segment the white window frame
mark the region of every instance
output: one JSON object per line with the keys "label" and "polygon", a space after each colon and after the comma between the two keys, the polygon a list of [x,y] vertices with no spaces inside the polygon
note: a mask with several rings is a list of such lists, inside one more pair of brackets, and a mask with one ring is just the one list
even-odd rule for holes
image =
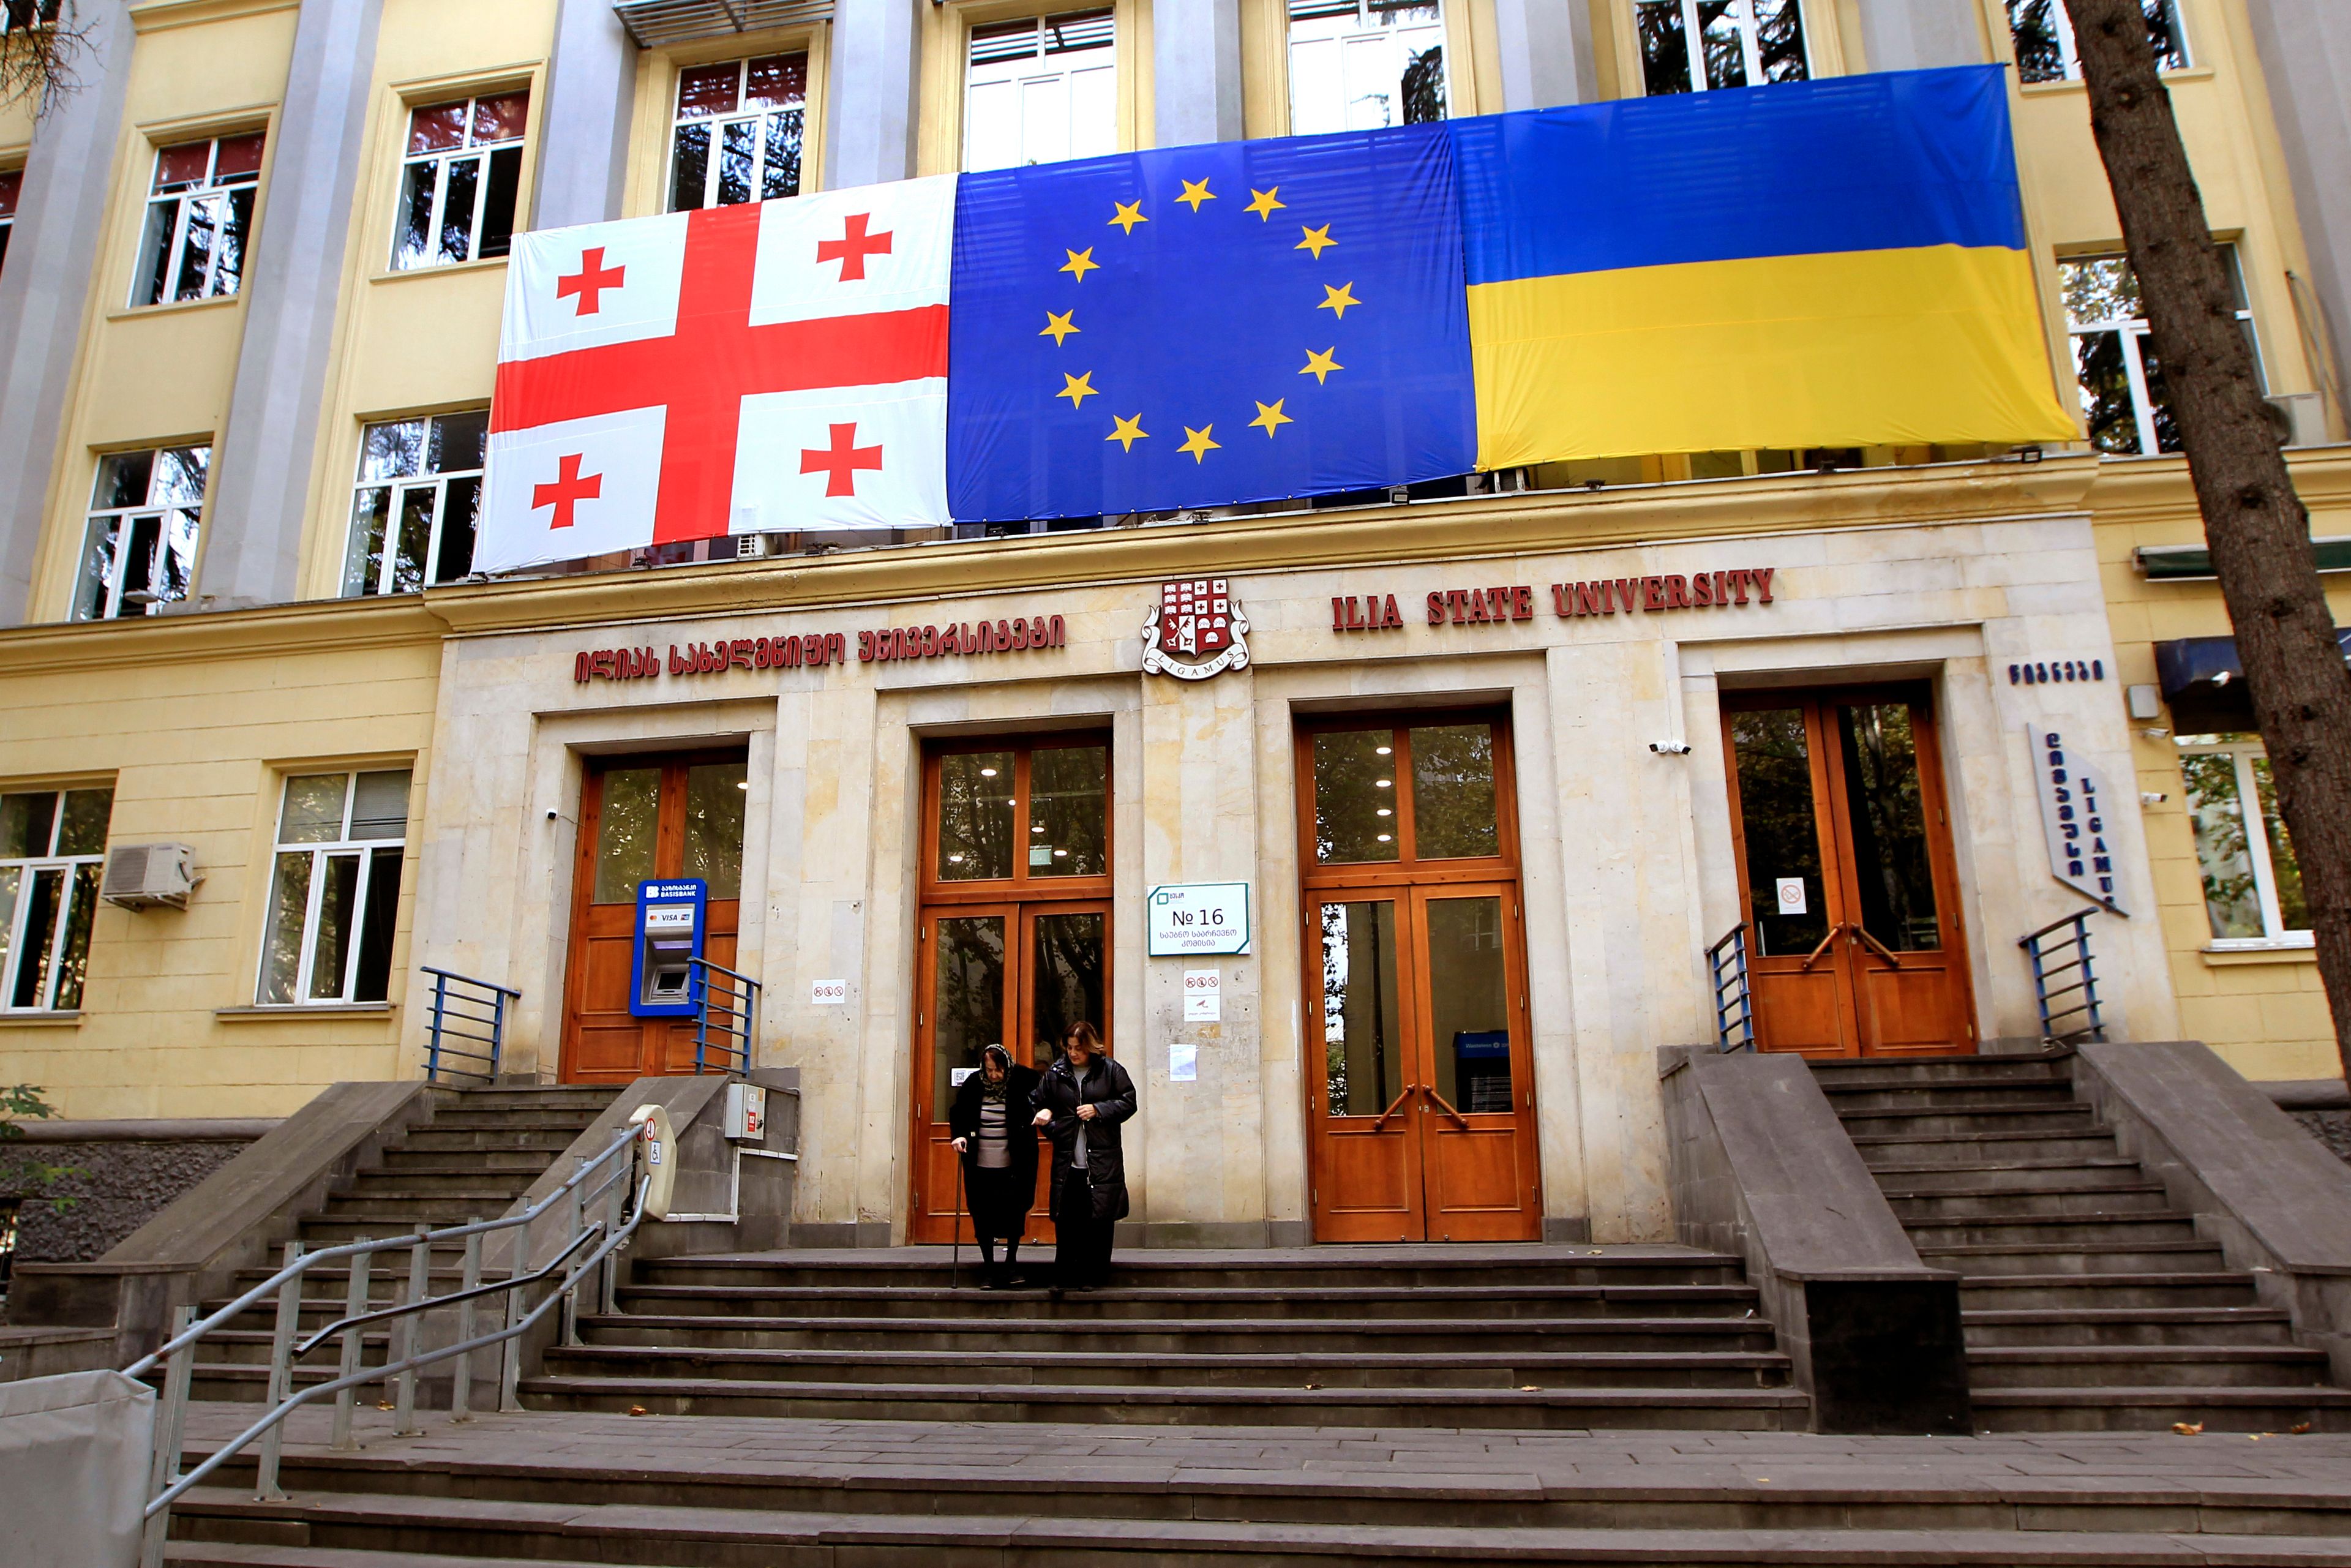
{"label": "white window frame", "polygon": [[[424,152],[406,152],[418,114],[462,101],[454,98],[410,104],[403,124],[400,202],[396,203],[395,225],[390,265],[393,271],[415,271],[481,261],[482,232],[493,182],[492,171],[496,154],[503,150],[524,148],[528,131],[517,131],[514,136],[476,142],[474,127],[476,107],[484,100],[525,94],[525,122],[528,116],[528,89],[520,87],[464,98],[465,139],[458,146]],[[461,258],[444,258],[439,255],[453,164],[461,161],[478,161],[479,170],[474,193],[474,206],[468,221],[466,256]],[[405,257],[402,248],[410,208],[410,181],[413,172],[423,165],[433,166],[434,188],[423,255]],[[507,241],[522,228],[521,193],[522,173],[518,161],[515,224]]]}
{"label": "white window frame", "polygon": [[[1771,86],[1764,78],[1753,0],[1734,0],[1737,9],[1726,16],[1738,27],[1747,86]],[[1723,90],[1704,80],[1704,49],[1698,0],[1678,0],[1682,13],[1686,54],[1690,67],[1690,92]],[[1815,74],[1812,56],[1813,33],[1802,0],[1789,0],[1795,5],[1804,62],[1804,79],[1813,79]],[[1634,0],[1634,46],[1638,55],[1638,15],[1644,5],[1667,3],[1670,0]]]}
{"label": "white window frame", "polygon": [[[388,766],[285,775],[281,780],[264,911],[264,927],[254,992],[257,1006],[294,1008],[350,1006],[364,943],[365,928],[376,851],[395,850],[404,865],[413,803],[413,767]],[[327,860],[337,855],[357,858],[358,869],[343,973],[333,997],[313,997],[311,993],[320,933],[319,916],[329,878],[323,873]],[[280,862],[288,855],[308,855],[309,865],[298,960],[290,999],[274,1000],[267,997],[274,923],[277,915]],[[284,812],[287,795],[297,782],[311,778],[334,777],[339,773],[344,782],[340,836],[332,841],[287,842],[285,838]],[[411,779],[401,834],[396,838],[356,839],[352,834],[358,778],[364,774],[408,772]],[[371,998],[361,1005],[378,1005]]]}
{"label": "white window frame", "polygon": [[[154,149],[141,250],[128,303],[132,309],[236,296],[249,249],[260,170],[231,175],[224,184],[217,171],[221,144],[257,133],[240,133],[206,140],[206,171],[202,183],[171,193],[155,192],[165,155],[197,143],[181,142]],[[200,209],[207,213],[215,236],[206,254],[203,276],[193,294],[182,295],[188,229]],[[239,267],[224,281],[220,268],[236,193],[249,192],[246,229],[237,245]],[[152,259],[157,214],[163,208],[172,209],[162,256]],[[155,298],[147,298],[150,283],[159,285]],[[154,277],[156,260],[162,263],[162,277]]]}
{"label": "white window frame", "polygon": [[[1388,46],[1391,68],[1384,75],[1399,89],[1407,58],[1428,46],[1425,41],[1418,49],[1405,41],[1407,37],[1428,38],[1442,51],[1444,109],[1439,120],[1451,118],[1455,100],[1445,0],[1423,0],[1422,4],[1382,6],[1370,0],[1356,0],[1350,10],[1313,4],[1308,8],[1325,14],[1289,16],[1286,57],[1290,92],[1290,135],[1312,134],[1343,130],[1378,128],[1344,125],[1301,127],[1299,118],[1300,47],[1334,42],[1338,46],[1340,79],[1343,85],[1350,47],[1375,39]],[[1389,99],[1380,127],[1405,123],[1403,104]],[[1395,19],[1416,9],[1435,11],[1435,20],[1405,22]],[[1364,95],[1343,104],[1343,120],[1352,120],[1353,106],[1372,95]]]}
{"label": "white window frame", "polygon": [[[978,33],[1005,24],[983,24],[967,31],[964,42],[964,108],[959,167],[967,172],[1105,154],[1119,150],[1118,110],[1117,20],[1113,7],[1096,7],[1003,20],[1026,22],[1036,29],[1037,47],[1025,53],[978,62],[973,60]],[[1065,95],[1074,90],[1076,78],[1097,72],[1110,73],[1109,120],[1100,147],[1080,147],[1074,139],[1051,160],[1028,156],[1022,101],[1029,90],[1058,83]],[[1012,112],[1016,117],[1014,139],[1022,155],[1008,162],[973,162],[974,128],[981,101],[977,89],[1007,86],[1012,88]],[[1080,24],[1090,29],[1098,25],[1108,29],[1107,42],[1058,49],[1050,48],[1047,32],[1054,24]],[[1078,123],[1073,106],[1065,96],[1063,107],[1072,129]]]}
{"label": "white window frame", "polygon": [[[157,517],[156,540],[148,565],[146,600],[138,613],[153,615],[162,604],[180,601],[193,582],[194,561],[201,543],[204,495],[193,502],[157,497],[164,468],[162,459],[167,452],[192,452],[203,454],[205,492],[209,486],[211,446],[207,444],[141,449],[100,457],[93,481],[92,506],[88,513],[69,619],[78,621],[121,619],[130,552],[128,545],[141,518]],[[99,507],[97,491],[112,459],[139,455],[142,450],[152,459],[146,498],[138,505]],[[185,518],[184,553],[189,573],[178,594],[160,595],[152,591],[175,538],[174,518]],[[103,530],[110,531],[117,543],[103,585],[94,584],[89,569]],[[88,601],[94,587],[101,590],[101,602],[93,610]]]}
{"label": "white window frame", "polygon": [[[2267,756],[2259,739],[2238,739],[2218,737],[2179,737],[2175,739],[2179,757],[2227,755],[2232,758],[2240,817],[2264,934],[2252,937],[2207,937],[2205,950],[2218,952],[2309,948],[2315,944],[2313,931],[2285,927],[2266,821],[2262,819],[2260,794],[2253,764]],[[2203,899],[2200,852],[2199,858],[2199,896]],[[2183,803],[2189,791],[2182,775]]]}
{"label": "white window frame", "polygon": [[[484,448],[486,457],[486,409],[374,423],[364,427],[350,507],[342,597],[366,597],[413,591],[443,582],[459,580],[471,572],[470,555],[465,570],[447,578],[437,574],[451,481],[471,478],[475,481],[475,524],[478,528],[485,467],[430,470],[434,423],[444,418],[477,415],[485,421]],[[433,490],[430,525],[424,549],[422,580],[416,589],[402,588],[396,584],[399,548],[398,530],[408,494],[427,489]],[[413,475],[375,478],[366,476],[370,436],[380,430],[408,423],[421,426],[418,471]],[[386,490],[385,533],[374,583],[354,582],[354,575],[362,570],[361,507],[369,491]]]}
{"label": "white window frame", "polygon": [[15,224],[17,206],[21,204],[23,170],[19,168],[0,169],[0,179],[14,178],[16,183],[16,190],[5,211],[0,211],[0,272],[5,272],[5,257]]}
{"label": "white window frame", "polygon": [[[2077,340],[2110,331],[2119,336],[2140,456],[2166,455],[2161,446],[2145,367],[2148,323],[2143,316],[2109,317],[2085,323],[2075,323],[2067,310],[2068,350],[2075,371],[2077,402],[2085,394],[2078,377],[2081,357]],[[2254,358],[2257,379],[2266,384],[2252,312],[2248,303],[2235,312]],[[2110,253],[2060,256],[2062,298],[2064,267],[2102,261],[2120,261],[2127,270],[2128,257]],[[2219,246],[2240,298],[2245,298],[2233,243],[2221,242]],[[2103,453],[2110,457],[2129,455]]]}
{"label": "white window frame", "polygon": [[[2026,86],[2046,85],[2053,79],[2074,83],[2082,79],[2075,38],[2064,0],[2047,0],[2047,11],[2053,24],[2053,30],[2061,62],[2061,78],[2022,82]],[[2174,72],[2192,68],[2194,57],[2178,0],[2160,0],[2169,16],[2169,22],[2178,64],[2166,64],[2158,60],[2159,72]],[[2014,54],[2014,18],[2010,18],[2012,57]]]}
{"label": "white window frame", "polygon": [[[113,786],[85,785],[28,789],[7,789],[5,795],[54,793],[57,798],[47,834],[47,854],[0,859],[0,876],[16,873],[16,892],[5,920],[5,953],[0,955],[0,1016],[25,1016],[58,1011],[55,1001],[63,977],[66,942],[74,919],[78,868],[96,868],[101,879],[105,854],[104,843],[95,853],[62,854],[57,852],[66,819],[65,799],[69,793],[96,790],[108,794],[110,839]],[[17,1007],[14,1000],[26,958],[26,936],[32,902],[26,894],[36,873],[54,870],[60,873],[61,895],[48,947],[47,970],[38,999],[29,1007]],[[88,895],[97,897],[99,878],[92,878]],[[83,997],[77,1001],[87,1000],[87,975],[85,970]]]}
{"label": "white window frame", "polygon": [[[753,126],[753,160],[748,203],[769,199],[764,196],[771,129],[769,122],[798,114],[802,166],[795,177],[794,196],[806,187],[808,50],[789,48],[769,54],[681,68],[673,96],[673,111],[668,154],[666,196],[672,212],[726,205],[718,200],[722,146],[728,128],[747,124]],[[802,99],[798,108],[747,108],[748,68],[755,59],[797,57],[801,62]],[[731,64],[737,71],[737,110],[724,114],[687,115],[681,101],[688,71]],[[700,127],[710,128],[710,145],[705,154],[701,201],[692,208],[675,204],[678,176],[678,140],[683,131]]]}

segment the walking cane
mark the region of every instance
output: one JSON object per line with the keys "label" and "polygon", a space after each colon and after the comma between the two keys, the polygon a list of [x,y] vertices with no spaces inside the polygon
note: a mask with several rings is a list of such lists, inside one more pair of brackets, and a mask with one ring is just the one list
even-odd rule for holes
{"label": "walking cane", "polygon": [[951,1290],[959,1290],[959,1260],[960,1238],[965,1205],[963,1187],[964,1180],[962,1155],[958,1151],[956,1165],[956,1198],[955,1214],[953,1218],[953,1249],[951,1262]]}

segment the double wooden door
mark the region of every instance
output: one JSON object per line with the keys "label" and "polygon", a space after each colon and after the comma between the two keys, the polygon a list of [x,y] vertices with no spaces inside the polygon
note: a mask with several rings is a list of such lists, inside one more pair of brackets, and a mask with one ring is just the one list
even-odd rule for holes
{"label": "double wooden door", "polygon": [[727,967],[736,967],[747,766],[745,751],[591,759],[583,780],[559,1071],[565,1082],[626,1082],[643,1075],[692,1073],[695,1070],[695,1020],[634,1018],[630,1009],[636,900],[641,882],[698,878],[708,884],[705,957]]}
{"label": "double wooden door", "polygon": [[1521,914],[1507,721],[1500,715],[1433,716],[1397,726],[1336,720],[1310,727],[1300,735],[1301,835],[1306,854],[1304,972],[1320,978],[1319,1048],[1308,1058],[1314,1234],[1322,1241],[1536,1239],[1541,1228]]}
{"label": "double wooden door", "polygon": [[1813,693],[1753,694],[1725,701],[1724,733],[1757,1040],[1761,1049],[1830,1056],[1970,1053],[1976,1035],[1936,724],[1925,688],[1888,687]]}

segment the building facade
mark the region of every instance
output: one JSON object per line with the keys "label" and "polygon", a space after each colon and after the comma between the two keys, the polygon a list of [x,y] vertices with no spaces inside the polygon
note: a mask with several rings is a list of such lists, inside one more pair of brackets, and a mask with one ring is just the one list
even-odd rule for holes
{"label": "building facade", "polygon": [[[1406,8],[1321,0],[1124,0],[1091,11],[1008,0],[705,5],[576,0],[79,0],[79,83],[45,115],[0,114],[0,1070],[81,1117],[248,1116],[285,1113],[330,1082],[418,1073],[434,968],[512,987],[503,1071],[600,1082],[692,1068],[690,1030],[628,1008],[637,887],[689,877],[706,885],[710,956],[760,982],[759,1055],[803,1072],[801,1222],[813,1239],[946,1239],[946,1094],[991,1040],[1037,1054],[1079,1017],[1100,1027],[1143,1091],[1129,1160],[1144,1235],[1167,1244],[1391,1239],[1655,1238],[1669,1234],[1656,1050],[1718,1037],[1717,968],[1739,932],[1763,1044],[1844,1054],[1977,1049],[2043,1030],[2022,937],[2086,907],[2109,1035],[2203,1038],[2259,1080],[2336,1071],[2291,851],[2276,816],[2060,15],[2048,0],[1458,0]],[[2084,416],[2072,447],[1662,454],[1226,513],[674,547],[495,582],[468,576],[507,246],[515,231],[1108,152],[1988,59],[2005,61],[2053,367]],[[2351,568],[2351,475],[2334,324],[2351,319],[2340,31],[2321,0],[2148,0],[2150,26],[2325,560]],[[183,907],[122,907],[101,895],[110,849],[186,844],[203,878]],[[1158,889],[1192,888],[1237,935],[1185,956]],[[2096,841],[2075,865],[2048,821],[2053,789],[2094,785]]]}

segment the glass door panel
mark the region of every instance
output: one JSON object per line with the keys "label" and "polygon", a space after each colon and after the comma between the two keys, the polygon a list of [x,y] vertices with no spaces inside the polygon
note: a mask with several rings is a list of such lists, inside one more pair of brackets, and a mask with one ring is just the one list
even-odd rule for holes
{"label": "glass door panel", "polygon": [[1323,903],[1318,908],[1323,1050],[1322,1109],[1314,1154],[1319,1239],[1357,1241],[1418,1239],[1424,1234],[1417,1094],[1410,1042],[1408,936],[1404,929],[1409,907],[1393,897]]}
{"label": "glass door panel", "polygon": [[1905,704],[1838,705],[1836,714],[1844,788],[1842,805],[1850,826],[1857,895],[1853,911],[1862,928],[1885,947],[1896,951],[1936,951],[1941,946],[1925,809],[1910,707]]}
{"label": "glass door panel", "polygon": [[611,769],[602,775],[601,807],[598,824],[593,902],[600,904],[634,904],[640,883],[654,877],[661,800],[662,769],[656,767]]}
{"label": "glass door panel", "polygon": [[1430,1084],[1445,1105],[1466,1114],[1507,1113],[1512,1109],[1510,1014],[1504,958],[1501,901],[1499,897],[1431,899],[1427,906],[1427,945],[1433,1054]]}
{"label": "glass door panel", "polygon": [[[1028,1063],[1042,1072],[1058,1055],[1070,1026],[1080,1021],[1091,1022],[1107,1043],[1109,1034],[1107,1007],[1107,910],[1032,915],[1029,921],[1029,1025],[1024,1041]],[[1022,1045],[1008,1044],[1015,1060],[1022,1060]]]}
{"label": "glass door panel", "polygon": [[977,1068],[985,1046],[1003,1043],[1006,1037],[1006,918],[1000,915],[941,918],[935,925],[935,979],[932,1013],[933,1104],[942,1114],[967,1071]]}
{"label": "glass door panel", "polygon": [[1427,1238],[1441,1240],[1533,1239],[1539,1233],[1535,1139],[1527,1098],[1519,1092],[1530,1067],[1524,1040],[1522,990],[1515,942],[1517,904],[1515,889],[1481,886],[1420,891],[1416,896],[1425,1032],[1416,1042],[1425,1109],[1419,1124]]}
{"label": "glass door panel", "polygon": [[1399,1036],[1403,1020],[1398,1004],[1396,907],[1392,901],[1324,904],[1321,907],[1325,1097],[1331,1117],[1381,1117],[1406,1090]]}
{"label": "glass door panel", "polygon": [[[1818,946],[1827,934],[1828,915],[1806,715],[1801,707],[1733,713],[1729,716],[1743,832],[1747,882],[1753,894],[1754,956],[1804,955]],[[1792,898],[1782,890],[1792,881],[1799,892]]]}

